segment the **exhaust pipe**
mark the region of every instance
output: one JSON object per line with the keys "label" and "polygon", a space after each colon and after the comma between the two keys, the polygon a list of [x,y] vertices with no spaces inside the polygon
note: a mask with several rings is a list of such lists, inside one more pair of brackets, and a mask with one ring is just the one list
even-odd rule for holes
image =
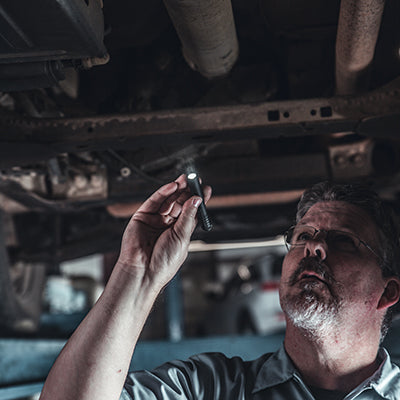
{"label": "exhaust pipe", "polygon": [[163,0],[182,44],[182,49],[184,57],[191,68],[198,71],[204,76],[210,79],[227,75],[238,58],[239,51],[231,1],[227,0]]}
{"label": "exhaust pipe", "polygon": [[377,40],[381,23],[385,0],[342,0],[341,2],[336,45],[336,63],[335,67],[336,83],[336,94],[343,95],[355,94],[367,90],[369,85],[370,72],[370,68],[374,55]]}

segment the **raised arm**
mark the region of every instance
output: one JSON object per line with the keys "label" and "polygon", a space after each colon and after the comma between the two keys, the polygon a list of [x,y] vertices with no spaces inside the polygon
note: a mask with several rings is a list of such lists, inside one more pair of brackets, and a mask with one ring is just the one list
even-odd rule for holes
{"label": "raised arm", "polygon": [[[182,175],[177,180],[162,187],[149,198],[132,217],[123,236],[120,255],[109,281],[101,297],[71,337],[52,368],[45,383],[40,400],[118,400],[120,395],[128,370],[135,345],[152,306],[161,289],[173,278],[186,257],[191,235],[196,225],[196,213],[201,200],[198,196],[191,196],[187,188],[186,178]],[[204,188],[205,202],[210,198],[211,190],[208,186]]]}

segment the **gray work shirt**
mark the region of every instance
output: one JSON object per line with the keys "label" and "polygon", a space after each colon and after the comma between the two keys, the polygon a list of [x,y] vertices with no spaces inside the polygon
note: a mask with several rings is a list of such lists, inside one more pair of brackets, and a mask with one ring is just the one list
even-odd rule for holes
{"label": "gray work shirt", "polygon": [[[172,361],[161,366],[152,371],[140,371],[129,374],[121,396],[121,400],[144,399],[182,400],[187,399],[211,399],[220,400],[224,399],[283,400],[314,400],[313,396],[307,387],[282,346],[276,353],[264,355],[254,361],[244,361],[238,357],[228,358],[220,353],[205,353],[194,356],[185,361]],[[385,349],[380,349],[379,354],[380,366],[374,374],[345,397],[346,400],[373,400],[377,399],[400,400],[400,371],[398,367],[391,363],[389,356]]]}

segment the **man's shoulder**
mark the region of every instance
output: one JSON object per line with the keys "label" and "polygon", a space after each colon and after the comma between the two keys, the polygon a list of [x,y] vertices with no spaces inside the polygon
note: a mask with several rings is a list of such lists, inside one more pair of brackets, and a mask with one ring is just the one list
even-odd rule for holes
{"label": "man's shoulder", "polygon": [[[267,353],[263,354],[255,359],[247,360],[244,359],[240,356],[228,356],[221,352],[205,352],[199,353],[191,356],[187,360],[197,360],[201,362],[207,362],[211,360],[213,361],[227,363],[242,363],[245,365],[252,364],[256,364],[264,362],[275,353]],[[176,361],[171,361],[174,362]]]}
{"label": "man's shoulder", "polygon": [[398,359],[392,359],[388,352],[384,349],[380,349],[380,354],[384,359],[383,363],[377,372],[373,377],[371,384],[372,387],[384,398],[396,400],[400,398],[400,369],[397,363]]}
{"label": "man's shoulder", "polygon": [[188,368],[192,371],[196,371],[202,373],[209,371],[217,376],[221,374],[249,374],[257,374],[260,369],[264,364],[274,353],[266,353],[255,359],[251,360],[245,360],[239,356],[228,356],[220,352],[204,352],[192,356],[185,360],[172,360],[160,367],[161,368],[168,368],[172,367],[181,368]]}
{"label": "man's shoulder", "polygon": [[184,393],[183,398],[206,398],[210,399],[223,398],[231,398],[230,395],[234,394],[234,398],[243,399],[251,392],[260,369],[272,353],[265,354],[254,360],[246,361],[237,356],[230,357],[218,352],[209,352],[194,355],[185,360],[172,360],[150,371],[137,371],[128,375],[123,394],[123,399],[133,399],[135,393],[148,394],[158,392],[162,386],[163,398],[168,399],[173,398],[177,392]]}

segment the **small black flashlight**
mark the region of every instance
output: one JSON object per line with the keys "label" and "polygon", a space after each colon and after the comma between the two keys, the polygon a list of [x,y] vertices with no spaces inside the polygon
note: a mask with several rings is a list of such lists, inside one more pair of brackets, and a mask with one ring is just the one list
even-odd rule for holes
{"label": "small black flashlight", "polygon": [[192,172],[187,175],[187,181],[192,194],[196,195],[202,198],[203,200],[199,207],[198,213],[200,217],[201,225],[203,230],[207,231],[211,231],[212,227],[213,227],[208,215],[204,202],[204,197],[203,193],[197,173]]}

